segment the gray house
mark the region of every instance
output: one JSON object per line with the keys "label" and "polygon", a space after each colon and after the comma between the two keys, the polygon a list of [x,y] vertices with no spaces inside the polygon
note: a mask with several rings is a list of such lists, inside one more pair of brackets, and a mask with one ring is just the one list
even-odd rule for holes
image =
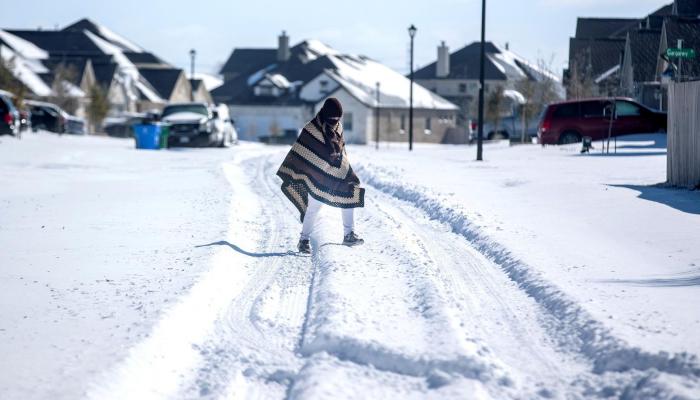
{"label": "gray house", "polygon": [[[374,140],[377,132],[377,110],[382,141],[407,141],[410,81],[399,73],[366,56],[344,54],[316,40],[307,40],[289,47],[289,37],[283,32],[279,37],[277,49],[235,49],[220,72],[225,78],[224,84],[211,92],[214,100],[229,105],[231,115],[236,121],[240,139],[254,140],[268,136],[293,135],[313,116],[327,96],[335,96],[341,100],[345,111],[343,123],[347,142],[366,144]],[[457,107],[450,102],[414,83],[414,140],[418,142],[443,142],[448,130],[455,127]]]}
{"label": "gray house", "polygon": [[[480,52],[481,46],[479,42],[472,43],[452,53],[443,41],[437,48],[437,60],[415,72],[414,77],[417,83],[459,106],[460,110],[458,124],[463,125],[467,120],[476,118],[476,106],[478,102],[480,63]],[[522,80],[541,80],[545,77],[552,79],[557,87],[557,91],[562,92],[560,79],[548,71],[511,52],[507,43],[504,48],[489,42],[485,43],[485,91],[487,96],[499,87],[504,90],[505,100],[503,107],[510,113],[523,101],[523,96],[515,90],[517,83]]]}

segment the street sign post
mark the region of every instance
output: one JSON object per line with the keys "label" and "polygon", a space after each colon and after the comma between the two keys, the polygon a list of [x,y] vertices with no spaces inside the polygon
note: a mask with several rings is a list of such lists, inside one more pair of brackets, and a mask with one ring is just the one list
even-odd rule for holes
{"label": "street sign post", "polygon": [[694,49],[686,48],[667,48],[666,55],[670,58],[677,58],[692,59],[696,57],[696,53]]}

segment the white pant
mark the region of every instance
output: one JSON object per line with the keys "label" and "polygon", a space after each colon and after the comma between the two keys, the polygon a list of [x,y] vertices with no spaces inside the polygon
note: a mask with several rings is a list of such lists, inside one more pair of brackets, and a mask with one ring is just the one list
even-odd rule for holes
{"label": "white pant", "polygon": [[[301,240],[309,240],[316,218],[323,204],[311,196],[308,196],[308,205],[304,219],[301,234]],[[342,208],[342,215],[344,231],[345,236],[354,230],[354,208]]]}

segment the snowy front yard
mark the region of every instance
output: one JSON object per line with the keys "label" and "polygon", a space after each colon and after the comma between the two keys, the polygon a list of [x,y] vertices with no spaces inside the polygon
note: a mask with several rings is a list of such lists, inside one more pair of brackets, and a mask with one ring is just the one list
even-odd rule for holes
{"label": "snowy front yard", "polygon": [[665,180],[664,136],[643,136],[620,142],[617,155],[578,155],[578,147],[486,146],[484,163],[474,162],[474,147],[418,145],[412,155],[401,146],[349,147],[350,159],[367,189],[366,207],[357,213],[357,229],[368,242],[360,248],[342,247],[340,213],[332,209],[322,210],[309,258],[294,252],[300,226],[297,213],[280,192],[275,171],[288,148],[245,143],[230,149],[193,149],[156,152],[134,150],[129,140],[38,134],[21,140],[0,137],[0,356],[0,399],[139,398],[556,398],[619,397],[631,398],[700,398],[700,310],[700,193],[652,186]]}

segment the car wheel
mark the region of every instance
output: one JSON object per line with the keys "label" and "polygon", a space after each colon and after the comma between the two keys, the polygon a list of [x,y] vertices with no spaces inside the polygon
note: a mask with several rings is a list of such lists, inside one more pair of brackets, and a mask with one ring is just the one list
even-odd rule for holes
{"label": "car wheel", "polygon": [[499,131],[495,132],[491,131],[487,136],[487,140],[503,140],[508,138],[508,136],[507,132],[503,131]]}
{"label": "car wheel", "polygon": [[558,143],[561,145],[567,144],[578,143],[582,141],[581,135],[579,133],[571,131],[563,132],[559,139]]}

